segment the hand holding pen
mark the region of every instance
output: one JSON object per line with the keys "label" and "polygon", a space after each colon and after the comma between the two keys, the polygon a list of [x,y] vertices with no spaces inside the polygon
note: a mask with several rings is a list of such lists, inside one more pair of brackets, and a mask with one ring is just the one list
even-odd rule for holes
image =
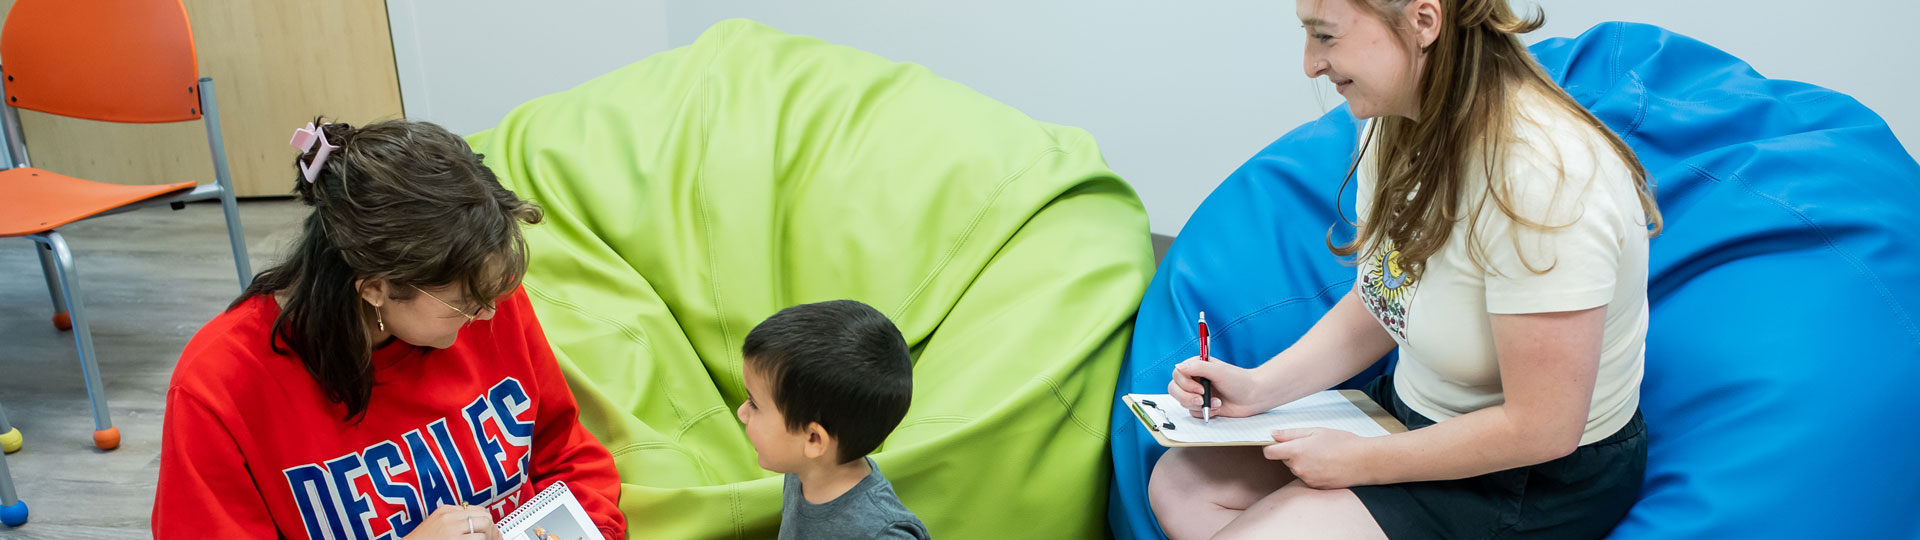
{"label": "hand holding pen", "polygon": [[1193,417],[1209,421],[1213,416],[1244,417],[1264,412],[1278,404],[1266,404],[1260,397],[1263,391],[1253,371],[1222,361],[1213,361],[1210,342],[1211,334],[1202,314],[1199,326],[1201,356],[1187,359],[1176,366],[1167,392],[1184,408],[1188,409]]}
{"label": "hand holding pen", "polygon": [[[1199,313],[1198,328],[1198,339],[1199,357],[1204,363],[1212,360],[1209,352],[1210,344],[1210,335],[1203,310]],[[1203,422],[1209,424],[1211,420],[1212,406],[1214,400],[1212,383],[1210,379],[1203,377],[1196,377],[1202,389],[1202,398],[1201,407]]]}

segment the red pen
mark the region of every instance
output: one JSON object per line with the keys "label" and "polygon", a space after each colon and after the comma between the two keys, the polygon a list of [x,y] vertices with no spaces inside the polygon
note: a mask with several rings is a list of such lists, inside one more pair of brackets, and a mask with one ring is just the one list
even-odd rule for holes
{"label": "red pen", "polygon": [[[1210,335],[1203,311],[1199,313],[1198,328],[1199,351],[1202,361],[1210,361],[1209,345]],[[1212,387],[1209,379],[1196,377],[1203,389],[1203,402],[1202,406],[1203,418],[1203,423],[1210,423],[1212,395]]]}

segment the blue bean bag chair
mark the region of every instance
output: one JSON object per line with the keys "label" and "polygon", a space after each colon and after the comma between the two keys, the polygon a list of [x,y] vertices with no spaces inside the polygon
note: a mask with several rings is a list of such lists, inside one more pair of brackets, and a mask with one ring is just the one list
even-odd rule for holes
{"label": "blue bean bag chair", "polygon": [[[1920,168],[1876,114],[1846,95],[1804,83],[1764,78],[1741,60],[1703,43],[1653,26],[1605,22],[1575,39],[1544,40],[1531,49],[1558,82],[1631,145],[1656,182],[1667,230],[1651,243],[1649,290],[1651,315],[1641,407],[1650,428],[1650,457],[1640,500],[1612,538],[1920,538],[1920,435],[1907,402],[1920,378]],[[1198,209],[1168,253],[1144,298],[1118,392],[1163,392],[1174,363],[1196,354],[1193,315],[1204,309],[1214,324],[1216,355],[1246,366],[1262,362],[1294,341],[1349,288],[1355,273],[1328,253],[1323,239],[1330,225],[1342,223],[1332,199],[1355,147],[1357,122],[1342,108],[1286,134],[1237,170]],[[1148,475],[1163,450],[1116,404],[1111,427],[1115,476],[1108,517],[1118,539],[1164,539],[1147,501]],[[1351,218],[1353,189],[1337,203]],[[1363,382],[1384,369],[1384,363],[1347,384]],[[1341,224],[1334,237],[1350,237],[1352,229]]]}

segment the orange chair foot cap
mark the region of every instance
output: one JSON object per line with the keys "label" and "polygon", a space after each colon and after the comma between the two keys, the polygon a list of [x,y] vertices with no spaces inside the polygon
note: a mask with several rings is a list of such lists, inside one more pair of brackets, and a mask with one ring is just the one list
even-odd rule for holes
{"label": "orange chair foot cap", "polygon": [[57,329],[63,331],[71,330],[72,324],[70,314],[66,312],[61,312],[55,314],[52,318],[52,322]]}
{"label": "orange chair foot cap", "polygon": [[117,427],[110,427],[109,429],[96,431],[94,435],[94,440],[97,447],[103,450],[111,450],[116,448],[120,445],[121,435]]}
{"label": "orange chair foot cap", "polygon": [[21,433],[16,427],[10,431],[0,435],[0,451],[9,454],[16,452],[22,447],[24,441]]}

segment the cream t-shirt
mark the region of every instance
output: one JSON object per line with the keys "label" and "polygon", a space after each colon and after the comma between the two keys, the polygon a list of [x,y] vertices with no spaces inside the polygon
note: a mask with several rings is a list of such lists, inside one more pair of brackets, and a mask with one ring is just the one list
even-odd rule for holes
{"label": "cream t-shirt", "polygon": [[[1648,232],[1631,172],[1603,138],[1577,116],[1553,106],[1543,95],[1528,91],[1516,95],[1520,119],[1514,122],[1505,163],[1496,163],[1499,173],[1490,177],[1476,149],[1464,180],[1460,217],[1479,220],[1471,239],[1464,221],[1457,224],[1443,248],[1429,259],[1419,281],[1410,281],[1391,245],[1361,253],[1355,289],[1366,307],[1399,344],[1400,356],[1394,386],[1400,399],[1413,410],[1438,422],[1505,402],[1489,315],[1577,311],[1606,305],[1606,318],[1596,382],[1581,445],[1605,438],[1626,424],[1637,410],[1643,372],[1647,309]],[[1509,186],[1517,213],[1537,223],[1567,226],[1544,231],[1516,222],[1491,201],[1480,204],[1490,180]],[[1357,216],[1367,217],[1377,174],[1376,151],[1369,149],[1357,172]],[[1469,257],[1469,242],[1479,243],[1484,268]],[[1373,137],[1372,121],[1361,137]]]}

